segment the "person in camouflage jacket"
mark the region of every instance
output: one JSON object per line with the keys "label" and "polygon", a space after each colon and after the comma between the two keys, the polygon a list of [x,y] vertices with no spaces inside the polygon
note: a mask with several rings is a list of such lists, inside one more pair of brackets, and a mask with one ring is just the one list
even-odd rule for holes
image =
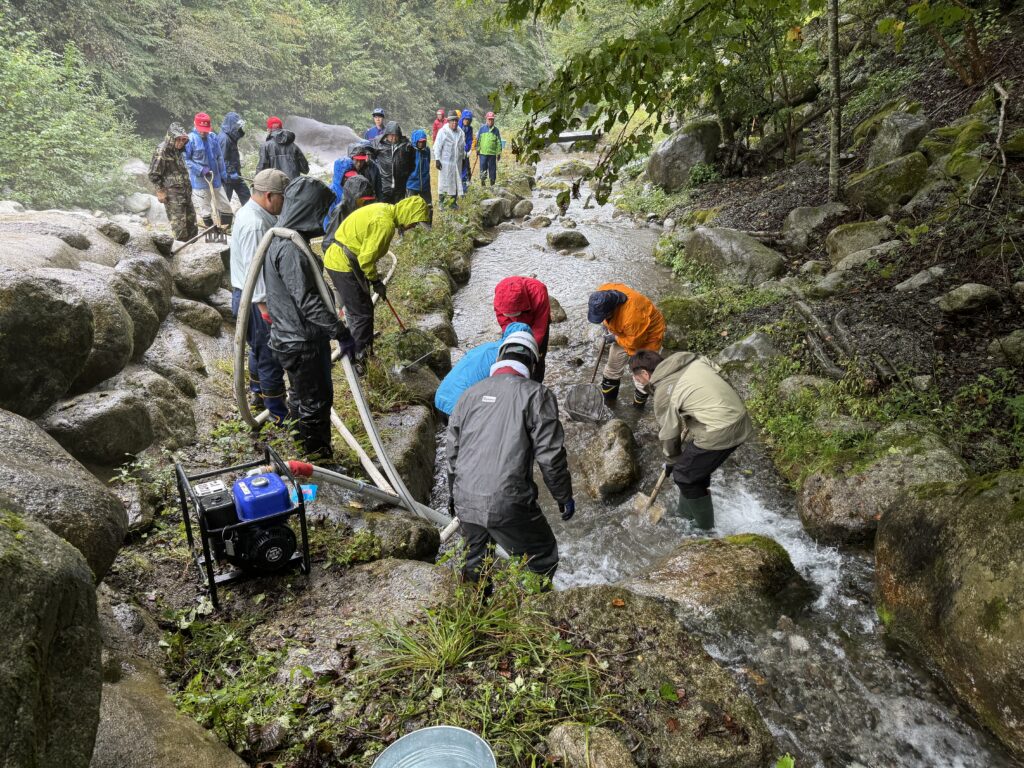
{"label": "person in camouflage jacket", "polygon": [[195,212],[191,197],[192,191],[188,170],[184,160],[183,152],[188,140],[188,134],[180,123],[171,123],[165,138],[154,152],[148,174],[150,180],[156,188],[156,197],[165,207],[174,236],[177,240],[186,241],[196,236],[198,232]]}

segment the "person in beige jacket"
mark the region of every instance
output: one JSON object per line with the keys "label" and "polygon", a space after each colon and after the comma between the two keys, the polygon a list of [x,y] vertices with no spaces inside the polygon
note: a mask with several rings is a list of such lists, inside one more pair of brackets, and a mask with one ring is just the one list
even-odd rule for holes
{"label": "person in beige jacket", "polygon": [[744,404],[732,386],[719,375],[717,367],[707,358],[692,352],[678,352],[664,359],[657,351],[641,350],[629,360],[635,384],[653,392],[655,415],[659,425],[659,436],[667,467],[680,491],[678,513],[692,520],[700,529],[714,528],[714,512],[710,489],[711,475],[739,445],[754,436],[754,429]]}

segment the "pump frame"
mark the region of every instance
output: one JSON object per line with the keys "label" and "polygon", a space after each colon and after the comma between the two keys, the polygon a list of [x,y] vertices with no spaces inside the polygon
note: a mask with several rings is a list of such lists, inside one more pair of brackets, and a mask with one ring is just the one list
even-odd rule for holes
{"label": "pump frame", "polygon": [[[179,500],[189,549],[196,562],[201,580],[204,574],[214,608],[219,610],[218,586],[235,582],[261,575],[248,572],[233,566],[229,570],[215,571],[211,537],[224,536],[226,532],[277,522],[283,522],[294,516],[298,517],[300,530],[300,546],[281,570],[298,565],[301,572],[308,576],[311,568],[306,510],[301,488],[286,462],[268,444],[265,448],[263,459],[220,469],[211,470],[189,475],[180,463],[175,464]],[[284,479],[296,493],[297,503],[285,511],[254,520],[243,520],[227,526],[209,528],[194,488],[193,482],[231,474],[268,465]],[[201,547],[197,547],[191,521],[192,513],[196,519]]]}

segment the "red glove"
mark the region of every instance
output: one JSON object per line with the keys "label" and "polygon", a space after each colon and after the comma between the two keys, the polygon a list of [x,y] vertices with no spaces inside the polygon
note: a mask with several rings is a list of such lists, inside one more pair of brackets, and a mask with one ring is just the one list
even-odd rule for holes
{"label": "red glove", "polygon": [[268,311],[261,311],[261,317],[268,325],[272,324],[272,319]]}

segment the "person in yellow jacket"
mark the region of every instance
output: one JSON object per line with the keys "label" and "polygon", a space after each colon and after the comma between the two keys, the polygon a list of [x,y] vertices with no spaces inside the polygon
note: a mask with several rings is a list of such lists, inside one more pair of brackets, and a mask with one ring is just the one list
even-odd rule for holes
{"label": "person in yellow jacket", "polygon": [[365,357],[371,352],[373,336],[373,308],[371,290],[386,301],[386,289],[377,268],[378,261],[387,253],[396,231],[405,231],[418,224],[429,222],[429,212],[426,202],[419,196],[402,199],[397,204],[377,203],[369,204],[348,215],[336,230],[332,241],[325,251],[325,266],[343,304],[348,325],[355,341],[355,360],[358,369],[363,370]]}
{"label": "person in yellow jacket", "polygon": [[730,384],[721,377],[715,364],[706,357],[692,352],[680,352],[663,359],[657,352],[641,350],[629,360],[635,383],[653,392],[655,415],[659,425],[658,435],[666,461],[666,471],[670,472],[680,492],[678,512],[704,530],[714,528],[714,512],[710,489],[711,475],[739,445],[756,435],[744,402]]}
{"label": "person in yellow jacket", "polygon": [[[623,284],[608,283],[601,286],[590,295],[588,305],[588,320],[592,323],[603,323],[608,332],[605,338],[611,345],[607,363],[602,373],[601,389],[607,404],[611,407],[617,400],[621,379],[626,370],[629,358],[641,350],[661,351],[666,328],[662,315],[655,305],[645,296]],[[643,408],[649,396],[645,389],[635,385],[633,404],[635,408]]]}

